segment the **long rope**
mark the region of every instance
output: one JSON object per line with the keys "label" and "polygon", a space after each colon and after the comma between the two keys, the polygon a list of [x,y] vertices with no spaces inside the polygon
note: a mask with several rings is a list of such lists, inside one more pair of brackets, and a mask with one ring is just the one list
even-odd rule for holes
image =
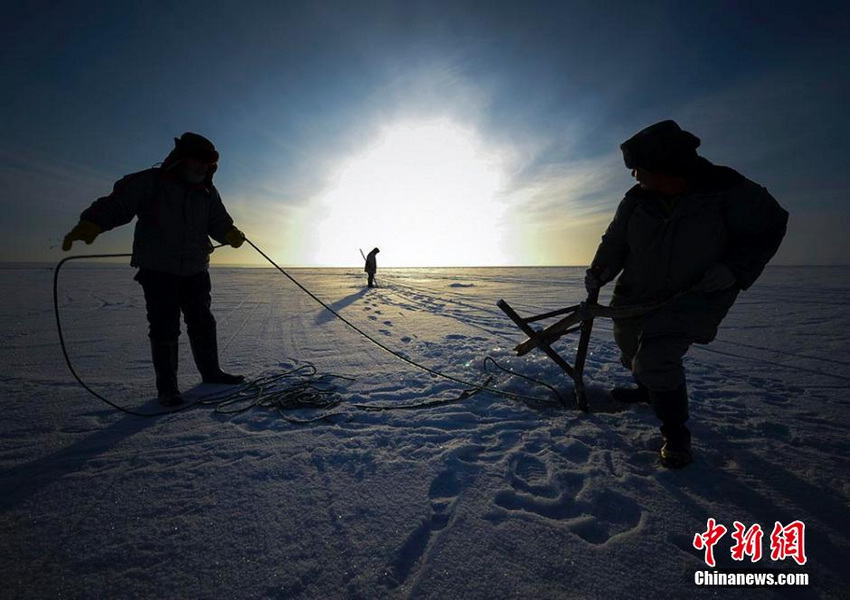
{"label": "long rope", "polygon": [[[176,413],[198,406],[216,405],[216,412],[227,414],[241,413],[257,406],[275,408],[288,422],[305,423],[325,418],[332,413],[326,413],[315,419],[300,420],[285,416],[283,410],[308,407],[315,408],[332,409],[339,405],[338,399],[332,399],[334,392],[332,386],[327,385],[330,379],[352,379],[341,375],[318,375],[314,366],[308,363],[283,373],[250,381],[234,392],[215,393],[202,397],[194,402],[166,410],[153,412],[141,412],[123,407],[102,396],[86,384],[76,371],[68,353],[61,322],[58,298],[58,279],[61,268],[67,261],[84,259],[125,258],[133,255],[124,253],[70,256],[60,261],[54,270],[53,287],[54,312],[60,344],[66,364],[75,380],[90,394],[120,412],[141,417],[156,417]],[[394,357],[416,368],[438,377],[452,381],[471,389],[452,399],[391,406],[359,405],[353,407],[371,411],[420,408],[438,405],[465,399],[481,391],[535,405],[552,404],[536,397],[519,394],[490,387],[492,376],[487,378],[483,384],[468,381],[421,364],[393,350],[344,317],[305,287],[276,263],[250,240],[246,238],[246,242],[291,282],[325,309],[366,339]],[[491,363],[499,370],[546,387],[552,391],[562,404],[566,404],[560,393],[553,386],[501,366],[489,355],[484,361],[483,367],[487,372],[487,364]],[[280,387],[281,381],[288,381],[288,385]]]}
{"label": "long rope", "polygon": [[318,374],[314,365],[306,363],[287,371],[252,380],[235,391],[227,391],[206,396],[198,402],[203,405],[214,405],[216,412],[223,414],[238,414],[256,407],[263,407],[276,410],[283,419],[295,423],[306,423],[326,418],[331,414],[325,413],[314,419],[303,420],[290,417],[283,411],[300,408],[331,410],[342,404],[332,380],[336,378],[353,382],[354,378],[333,374]]}
{"label": "long rope", "polygon": [[128,414],[141,417],[155,417],[183,411],[196,405],[197,403],[188,404],[168,410],[149,413],[137,411],[120,406],[109,400],[90,388],[79,376],[73,366],[66,348],[58,306],[58,279],[61,268],[67,261],[89,258],[128,258],[132,254],[99,254],[97,255],[85,255],[68,257],[60,261],[54,270],[53,285],[53,293],[54,311],[60,344],[66,363],[72,375],[82,387],[95,397],[119,411]]}
{"label": "long rope", "polygon": [[[328,408],[336,405],[329,399],[334,393],[334,387],[329,383],[331,379],[352,379],[344,376],[326,374],[318,376],[315,368],[310,362],[278,374],[253,380],[234,392],[229,390],[203,396],[195,401],[166,410],[151,412],[141,412],[123,407],[102,396],[86,384],[78,374],[71,361],[66,345],[60,316],[58,298],[58,281],[60,270],[65,263],[71,260],[109,258],[127,258],[132,254],[99,254],[67,257],[59,262],[54,270],[53,287],[54,312],[61,349],[66,363],[72,375],[83,388],[95,397],[120,412],[141,417],[157,417],[184,411],[193,407],[214,405],[216,412],[230,414],[247,410],[255,406],[276,408],[285,419],[297,423],[310,422],[293,419],[283,414],[283,410],[297,408]],[[242,408],[233,409],[234,404]],[[256,397],[249,399],[253,393]]]}
{"label": "long rope", "polygon": [[311,298],[341,321],[372,343],[396,358],[416,368],[431,374],[454,382],[469,388],[488,392],[497,395],[525,402],[542,403],[538,398],[492,388],[485,384],[471,382],[437,370],[417,362],[400,353],[393,350],[378,340],[374,338],[340,314],[301,284],[283,269],[249,239],[245,237],[245,241],[278,270],[282,274]]}

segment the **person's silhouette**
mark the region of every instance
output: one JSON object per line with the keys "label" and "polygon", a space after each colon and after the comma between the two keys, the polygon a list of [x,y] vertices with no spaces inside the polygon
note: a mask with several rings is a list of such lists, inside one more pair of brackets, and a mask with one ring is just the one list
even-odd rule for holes
{"label": "person's silhouette", "polygon": [[614,388],[611,396],[623,402],[650,402],[662,425],[661,463],[668,467],[681,467],[691,462],[691,435],[685,424],[689,416],[683,357],[693,343],[707,344],[716,337],[718,326],[740,293],[752,285],[777,250],[786,232],[788,214],[764,188],[727,167],[716,166],[695,152],[701,140],[668,119],[642,130],[621,145],[624,161],[638,183],[626,193],[600,243],[584,281],[589,292],[596,290],[619,275],[610,306],[632,306],[672,299],[659,309],[641,317],[615,320],[613,330],[623,365],[632,372],[638,388]]}
{"label": "person's silhouette", "polygon": [[374,287],[375,276],[377,269],[376,258],[376,254],[381,251],[376,247],[367,254],[364,271],[368,274],[368,287]]}
{"label": "person's silhouette", "polygon": [[188,132],[175,139],[175,146],[160,166],[126,176],[115,184],[111,194],[97,200],[81,214],[80,221],[65,237],[62,250],[69,251],[74,241],[81,240],[90,245],[100,233],[125,224],[138,217],[135,228],[131,265],[139,268],[135,278],[143,287],[146,304],[151,352],[159,401],[165,406],[183,403],[177,380],[178,346],[181,311],[184,317],[195,362],[204,382],[231,384],[243,382],[242,376],[225,373],[220,369],[217,345],[216,322],[211,312],[209,258],[212,248],[209,237],[238,249],[246,237],[234,225],[212,181],[220,157],[212,142],[200,135]]}

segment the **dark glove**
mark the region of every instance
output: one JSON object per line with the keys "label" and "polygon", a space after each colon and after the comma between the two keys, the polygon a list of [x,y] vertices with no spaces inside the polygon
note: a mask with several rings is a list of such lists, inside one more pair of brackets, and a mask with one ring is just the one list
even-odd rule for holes
{"label": "dark glove", "polygon": [[608,268],[601,265],[595,265],[586,270],[586,273],[584,281],[586,290],[589,294],[599,290],[602,286],[610,280],[610,271]]}
{"label": "dark glove", "polygon": [[242,245],[245,240],[245,235],[238,228],[234,227],[230,230],[229,230],[225,236],[225,242],[229,245],[234,248],[238,248]]}
{"label": "dark glove", "polygon": [[101,227],[90,221],[83,220],[78,223],[64,238],[62,247],[63,251],[67,251],[71,249],[73,242],[79,240],[84,241],[89,246],[102,231]]}
{"label": "dark glove", "polygon": [[706,292],[714,292],[724,290],[733,286],[737,283],[737,279],[730,269],[725,265],[721,263],[714,263],[707,271],[703,278],[697,285],[697,289]]}

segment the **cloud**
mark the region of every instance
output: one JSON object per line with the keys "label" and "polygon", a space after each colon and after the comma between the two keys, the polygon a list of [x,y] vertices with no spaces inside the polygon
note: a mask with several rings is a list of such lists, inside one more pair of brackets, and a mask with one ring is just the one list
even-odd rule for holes
{"label": "cloud", "polygon": [[610,154],[604,157],[551,165],[539,168],[534,175],[514,182],[513,189],[505,199],[510,204],[522,213],[526,221],[541,224],[551,223],[552,219],[567,214],[577,222],[588,219],[594,220],[600,214],[609,212],[618,202],[624,193],[623,184],[625,170],[618,154]]}
{"label": "cloud", "polygon": [[509,189],[500,199],[508,205],[505,218],[512,226],[507,241],[516,264],[541,265],[578,265],[587,264],[598,246],[599,238],[612,217],[623,194],[631,185],[618,152],[595,158],[551,163],[543,165],[535,161],[513,180]]}

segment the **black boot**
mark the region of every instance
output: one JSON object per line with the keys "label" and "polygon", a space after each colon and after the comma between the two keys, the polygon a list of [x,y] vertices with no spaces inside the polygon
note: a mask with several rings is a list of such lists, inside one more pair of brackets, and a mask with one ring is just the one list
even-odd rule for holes
{"label": "black boot", "polygon": [[650,395],[652,404],[657,416],[662,422],[661,429],[663,443],[660,453],[660,462],[664,467],[674,469],[684,467],[693,461],[691,446],[691,434],[685,424],[689,417],[687,389],[684,383],[674,390],[664,391],[652,391]]}
{"label": "black boot", "polygon": [[239,384],[244,382],[244,376],[229,374],[220,370],[217,343],[217,337],[214,331],[211,335],[201,336],[190,336],[190,343],[194,359],[197,367],[202,377],[204,383],[223,384]]}
{"label": "black boot", "polygon": [[662,435],[664,442],[660,451],[660,461],[663,467],[672,469],[676,469],[684,467],[693,462],[693,457],[691,447],[691,433],[684,424],[671,425],[663,424],[661,428]]}
{"label": "black boot", "polygon": [[174,341],[164,342],[151,340],[151,354],[156,376],[156,384],[158,395],[158,401],[164,406],[176,406],[182,404],[184,400],[179,390],[177,378],[178,358],[178,343]]}
{"label": "black boot", "polygon": [[622,387],[616,387],[609,393],[614,400],[624,403],[631,404],[643,403],[650,404],[651,400],[648,388],[640,382],[636,382],[637,386],[632,388]]}

